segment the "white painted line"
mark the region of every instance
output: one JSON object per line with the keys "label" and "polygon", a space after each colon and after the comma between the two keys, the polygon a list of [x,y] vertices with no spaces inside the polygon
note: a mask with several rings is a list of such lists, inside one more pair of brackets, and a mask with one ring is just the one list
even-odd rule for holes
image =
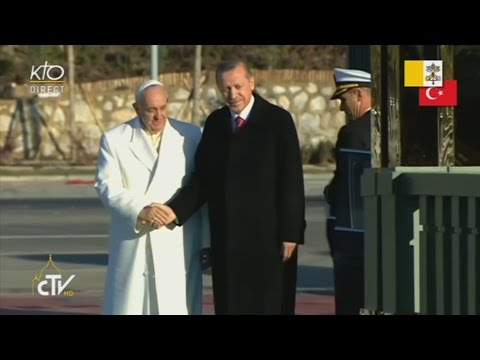
{"label": "white painted line", "polygon": [[0,239],[7,239],[5,240],[12,239],[66,239],[64,238],[70,239],[75,238],[73,239],[82,238],[106,238],[109,236],[105,234],[92,234],[78,235],[66,234],[64,235],[0,235]]}
{"label": "white painted line", "polygon": [[[108,255],[108,251],[107,250],[87,251],[89,252],[83,251],[78,250],[76,251],[58,251],[57,254],[61,254],[61,256],[68,255],[80,255],[84,256],[93,255]],[[0,257],[3,256],[25,256],[40,255],[45,253],[45,251],[12,251],[10,252],[4,252],[0,253]],[[52,252],[52,256],[56,256],[56,252]]]}

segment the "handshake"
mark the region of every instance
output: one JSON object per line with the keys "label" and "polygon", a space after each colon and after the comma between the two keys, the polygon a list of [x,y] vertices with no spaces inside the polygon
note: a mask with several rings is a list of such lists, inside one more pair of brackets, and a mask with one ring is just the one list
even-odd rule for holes
{"label": "handshake", "polygon": [[168,206],[163,204],[157,203],[152,203],[142,209],[138,217],[138,221],[142,226],[147,224],[157,229],[170,224],[176,220],[176,216],[172,209]]}

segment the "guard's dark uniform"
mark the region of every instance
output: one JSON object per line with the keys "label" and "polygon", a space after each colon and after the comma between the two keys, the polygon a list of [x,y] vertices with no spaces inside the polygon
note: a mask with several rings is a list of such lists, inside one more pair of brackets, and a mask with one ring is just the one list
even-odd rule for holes
{"label": "guard's dark uniform", "polygon": [[[334,223],[331,219],[327,224],[327,234],[331,248],[334,264],[335,298],[336,314],[358,314],[364,303],[364,283],[363,248],[364,238],[363,233],[359,232],[333,231]],[[338,176],[339,169],[343,168],[347,165],[341,163],[343,158],[339,156],[339,148],[346,148],[364,150],[370,150],[370,143],[371,133],[370,122],[371,112],[369,111],[360,118],[351,121],[340,129],[336,146],[337,167],[334,177],[329,185],[325,189],[325,197],[331,208],[330,210],[332,215],[336,215],[339,209],[336,208],[337,200],[336,194],[341,191],[348,191],[348,189],[342,189],[338,188]],[[359,178],[354,181],[360,181]]]}
{"label": "guard's dark uniform", "polygon": [[[338,226],[342,225],[340,219],[351,218],[352,202],[348,200],[351,196],[349,183],[360,182],[359,174],[348,169],[349,163],[348,157],[342,156],[340,149],[371,151],[371,114],[370,110],[358,118],[350,121],[340,129],[335,149],[337,166],[332,181],[324,190],[324,195],[330,207],[330,215],[327,221],[327,237],[334,263],[335,300],[336,314],[358,314],[364,303],[364,297],[363,232],[347,231],[340,231]],[[344,69],[334,69],[336,89],[331,100],[341,98],[346,93],[352,89],[360,87],[370,87],[371,77],[369,73],[360,70]],[[347,101],[345,106],[353,106]],[[360,202],[360,211],[362,211]]]}

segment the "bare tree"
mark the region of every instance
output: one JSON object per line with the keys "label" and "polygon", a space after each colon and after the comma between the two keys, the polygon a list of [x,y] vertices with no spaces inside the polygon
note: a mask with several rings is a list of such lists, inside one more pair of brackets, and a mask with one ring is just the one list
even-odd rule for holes
{"label": "bare tree", "polygon": [[75,128],[75,80],[74,57],[74,50],[73,45],[68,45],[68,69],[69,73],[68,77],[69,83],[69,90],[70,112],[70,129],[71,162],[74,163],[76,162],[76,151]]}
{"label": "bare tree", "polygon": [[202,60],[201,55],[201,51],[202,45],[195,45],[194,71],[193,74],[193,96],[192,119],[192,123],[196,125],[200,125],[200,97],[201,75],[201,64]]}

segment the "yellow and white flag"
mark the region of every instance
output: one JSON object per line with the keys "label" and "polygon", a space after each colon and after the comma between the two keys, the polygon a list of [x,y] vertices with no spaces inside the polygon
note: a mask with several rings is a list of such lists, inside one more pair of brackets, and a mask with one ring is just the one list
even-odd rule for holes
{"label": "yellow and white flag", "polygon": [[443,61],[439,60],[404,60],[404,87],[443,87]]}

